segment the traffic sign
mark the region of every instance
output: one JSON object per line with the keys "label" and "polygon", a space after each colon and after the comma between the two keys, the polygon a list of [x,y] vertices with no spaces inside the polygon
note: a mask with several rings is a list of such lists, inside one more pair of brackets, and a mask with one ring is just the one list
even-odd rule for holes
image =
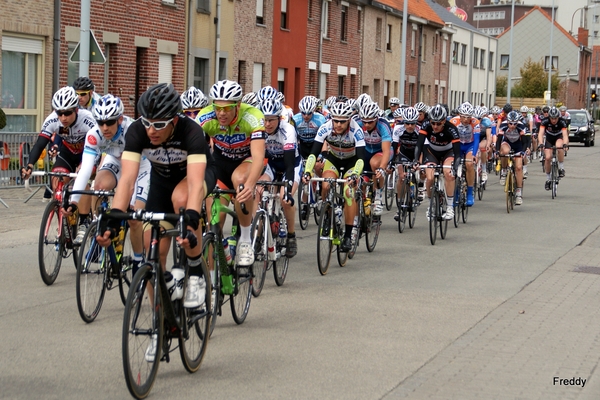
{"label": "traffic sign", "polygon": [[[100,48],[98,43],[92,31],[90,29],[90,48],[89,63],[99,63],[104,64],[106,61],[106,59]],[[69,60],[71,62],[81,62],[80,53],[80,43],[78,43],[75,48]]]}

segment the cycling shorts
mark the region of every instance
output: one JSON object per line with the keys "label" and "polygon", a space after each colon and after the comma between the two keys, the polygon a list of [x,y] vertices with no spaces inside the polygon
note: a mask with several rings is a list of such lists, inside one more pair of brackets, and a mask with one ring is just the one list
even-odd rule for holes
{"label": "cycling shorts", "polygon": [[346,177],[350,175],[349,171],[354,167],[359,157],[355,156],[347,159],[340,159],[330,154],[328,154],[325,160],[324,165],[323,172],[328,171],[333,171],[339,179],[340,171],[345,171],[343,176]]}

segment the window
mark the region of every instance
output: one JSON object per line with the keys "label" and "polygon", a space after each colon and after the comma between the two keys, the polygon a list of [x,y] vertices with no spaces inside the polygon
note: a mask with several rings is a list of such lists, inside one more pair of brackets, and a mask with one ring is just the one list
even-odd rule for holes
{"label": "window", "polygon": [[314,0],[308,0],[308,19],[311,20],[312,20],[313,16],[313,4]]}
{"label": "window", "polygon": [[243,87],[245,92],[246,90],[245,86],[247,81],[246,76],[246,61],[242,60],[238,60],[238,77],[237,82]]}
{"label": "window", "polygon": [[495,70],[494,69],[494,52],[489,52],[488,59],[488,69],[491,71]]}
{"label": "window", "polygon": [[436,51],[437,47],[438,38],[438,34],[436,34],[433,36],[432,45],[432,55],[434,55]]}
{"label": "window", "polygon": [[252,87],[252,91],[257,92],[262,88],[263,67],[263,63],[254,63],[253,68],[253,76]]}
{"label": "window", "polygon": [[285,93],[285,81],[286,69],[282,68],[278,68],[278,85],[277,90],[281,93]]}
{"label": "window", "polygon": [[197,12],[200,13],[210,14],[210,0],[197,0]]}
{"label": "window", "polygon": [[454,42],[453,45],[452,62],[456,64],[458,63],[458,56],[459,44],[458,42]]}
{"label": "window", "polygon": [[345,76],[341,75],[339,75],[338,78],[338,95],[344,95],[345,91],[344,92]]}
{"label": "window", "polygon": [[413,57],[415,56],[416,38],[416,31],[414,28],[411,32],[411,46],[410,50],[411,52],[411,56]]}
{"label": "window", "polygon": [[358,15],[357,22],[358,26],[357,27],[357,31],[359,32],[361,31],[362,15],[362,10],[359,6],[358,9]]}
{"label": "window", "polygon": [[40,120],[43,109],[41,102],[43,89],[41,85],[42,67],[41,62],[43,43],[42,39],[32,39],[20,37],[2,36],[2,85],[1,89],[2,101],[2,106],[7,118],[7,123],[3,130],[7,132],[35,132],[39,130]]}
{"label": "window", "polygon": [[159,53],[158,81],[160,83],[172,83],[172,60],[173,56],[171,54],[167,54]]}
{"label": "window", "polygon": [[288,29],[287,9],[287,0],[281,0],[281,20],[280,27],[283,29]]}
{"label": "window", "polygon": [[326,1],[322,3],[322,9],[323,11],[321,17],[321,29],[323,37],[324,38],[329,38],[329,2]]}
{"label": "window", "polygon": [[223,80],[227,79],[227,58],[219,58],[219,80]]}
{"label": "window", "polygon": [[341,17],[340,40],[344,42],[347,41],[347,31],[348,11],[348,7],[346,6],[342,6]]}
{"label": "window", "polygon": [[265,16],[264,9],[264,0],[256,0],[256,24],[260,25],[264,25],[265,21],[264,20],[264,14]]}
{"label": "window", "polygon": [[[557,71],[558,69],[558,56],[552,56],[552,71]],[[544,68],[547,72],[549,68],[549,56],[545,56],[544,67]]]}
{"label": "window", "polygon": [[399,42],[402,43],[402,30],[403,28],[402,21],[400,21],[399,34]]}
{"label": "window", "polygon": [[380,81],[379,79],[375,79],[374,82],[374,94],[373,99],[379,99],[380,97]]}
{"label": "window", "polygon": [[479,66],[481,69],[485,69],[485,50],[481,49],[480,52],[480,61]]}
{"label": "window", "polygon": [[503,54],[502,56],[501,54],[500,69],[503,70],[508,70],[509,66],[509,55],[505,54]]}
{"label": "window", "polygon": [[479,54],[479,50],[478,48],[474,48],[473,59],[473,68],[478,68]]}
{"label": "window", "polygon": [[319,83],[319,93],[317,97],[324,99],[326,98],[327,81],[327,77],[328,73],[320,72]]}
{"label": "window", "polygon": [[391,51],[392,49],[391,43],[392,31],[392,25],[388,24],[387,26],[386,37],[386,49],[387,51]]}
{"label": "window", "polygon": [[466,44],[462,44],[461,47],[461,65],[466,65],[467,47],[467,45]]}
{"label": "window", "polygon": [[209,80],[209,59],[201,58],[195,58],[194,63],[194,86],[199,89],[203,91],[203,93],[208,93],[209,88],[208,84]]}
{"label": "window", "polygon": [[377,18],[376,23],[376,41],[375,46],[376,50],[381,50],[382,36],[382,20],[381,18]]}

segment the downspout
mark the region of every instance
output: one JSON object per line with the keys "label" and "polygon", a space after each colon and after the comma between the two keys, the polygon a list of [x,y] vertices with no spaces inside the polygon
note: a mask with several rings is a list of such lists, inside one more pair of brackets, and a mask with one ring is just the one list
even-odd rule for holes
{"label": "downspout", "polygon": [[423,34],[423,25],[419,23],[419,39],[418,58],[417,83],[418,81],[417,94],[417,101],[423,101],[424,103],[424,99],[419,96],[420,89],[421,85],[421,72],[422,56],[423,42],[422,44]]}
{"label": "downspout", "polygon": [[191,74],[193,62],[193,58],[191,50],[194,36],[193,23],[193,4],[194,0],[189,0],[187,26],[187,34],[186,51],[186,55],[187,61],[184,66],[184,72],[185,80],[183,89],[187,89],[187,87],[191,86],[191,82],[193,82]]}
{"label": "downspout", "polygon": [[216,27],[215,46],[215,82],[219,82],[220,56],[220,31],[221,23],[220,19],[221,13],[221,0],[216,0],[216,14],[215,23]]}
{"label": "downspout", "polygon": [[405,104],[406,67],[406,61],[407,41],[408,9],[408,1],[404,1],[403,7],[402,30],[401,58],[400,73],[400,78],[399,97],[400,103]]}
{"label": "downspout", "polygon": [[473,104],[472,93],[472,81],[473,68],[474,40],[474,35],[473,31],[470,31],[470,48],[469,55],[471,64],[471,68],[468,68],[468,76],[467,89],[468,97],[467,95],[468,101],[472,104]]}
{"label": "downspout", "polygon": [[60,6],[61,0],[54,0],[54,13],[53,46],[53,70],[52,89],[52,93],[54,93],[58,90],[59,86],[60,54]]}
{"label": "downspout", "polygon": [[[488,100],[489,94],[489,83],[490,73],[489,68],[484,69],[487,71],[486,76],[485,98],[485,99],[484,103],[490,105],[488,104],[493,104]],[[487,54],[489,59],[491,42],[491,38],[488,36]]]}
{"label": "downspout", "polygon": [[317,88],[316,97],[319,98],[320,96],[320,81],[322,57],[323,35],[323,29],[324,17],[323,13],[324,9],[324,2],[328,0],[321,0],[321,15],[319,33],[320,34],[319,41],[318,59],[317,72]]}

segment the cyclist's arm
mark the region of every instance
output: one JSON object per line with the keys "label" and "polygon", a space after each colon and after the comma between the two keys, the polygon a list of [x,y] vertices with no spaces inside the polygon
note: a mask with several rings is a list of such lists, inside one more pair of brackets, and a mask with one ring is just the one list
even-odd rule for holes
{"label": "cyclist's arm", "polygon": [[187,176],[188,194],[186,206],[186,210],[193,210],[200,213],[203,199],[205,195],[204,190],[204,185],[206,165],[206,155],[195,154],[197,155],[188,155],[187,164]]}
{"label": "cyclist's arm", "polygon": [[563,141],[563,145],[568,145],[569,143],[569,138],[567,128],[563,128],[562,131]]}
{"label": "cyclist's arm", "polygon": [[415,148],[415,157],[413,161],[416,163],[419,162],[420,157],[425,143],[426,135],[426,131],[422,130],[421,130],[418,135],[417,144]]}
{"label": "cyclist's arm", "polygon": [[[77,191],[85,189],[93,171],[96,159],[96,155],[90,152],[84,152],[82,156],[82,161],[76,178],[73,186],[73,190]],[[70,197],[70,203],[78,204],[82,194],[75,194]]]}
{"label": "cyclist's arm", "polygon": [[478,124],[477,128],[474,128],[474,142],[473,149],[472,153],[473,157],[476,157],[479,149],[480,137],[480,128]]}
{"label": "cyclist's arm", "polygon": [[544,143],[545,127],[544,125],[540,125],[538,136],[538,145],[543,145]]}
{"label": "cyclist's arm", "polygon": [[40,134],[29,154],[29,161],[28,166],[33,167],[33,165],[39,158],[46,146],[50,142],[50,138],[44,134]]}

